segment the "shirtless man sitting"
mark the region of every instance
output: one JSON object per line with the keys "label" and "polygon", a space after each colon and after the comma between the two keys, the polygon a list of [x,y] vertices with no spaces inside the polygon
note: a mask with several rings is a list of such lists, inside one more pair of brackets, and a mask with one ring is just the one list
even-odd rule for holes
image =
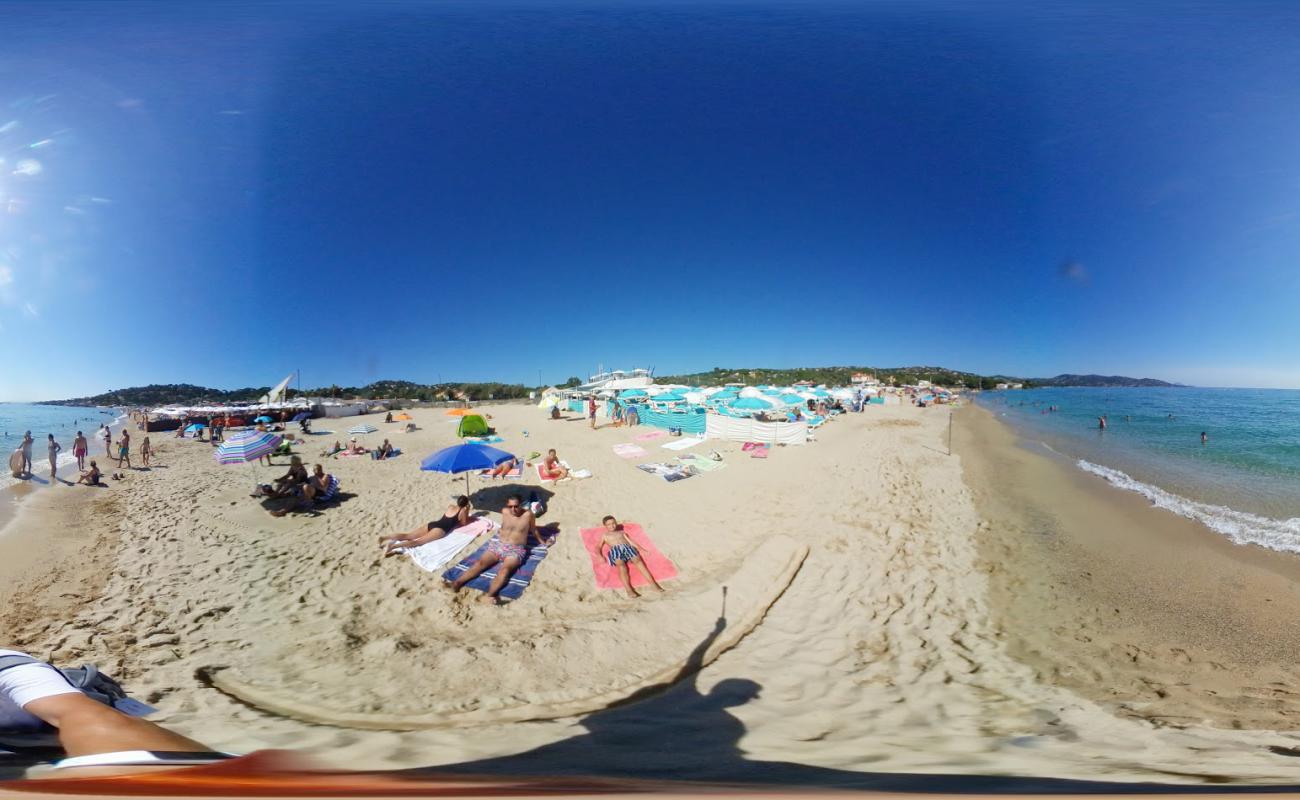
{"label": "shirtless man sitting", "polygon": [[556,481],[565,479],[570,477],[569,470],[560,463],[555,449],[550,449],[543,461],[541,470],[543,479]]}
{"label": "shirtless man sitting", "polygon": [[502,513],[501,529],[489,543],[486,551],[476,563],[450,584],[452,590],[457,591],[486,570],[499,563],[500,567],[488,590],[480,600],[493,605],[500,603],[499,594],[513,573],[523,564],[527,557],[529,539],[534,538],[540,546],[549,546],[554,543],[554,538],[544,540],[538,532],[535,516],[524,504],[522,495],[512,494],[508,499]]}

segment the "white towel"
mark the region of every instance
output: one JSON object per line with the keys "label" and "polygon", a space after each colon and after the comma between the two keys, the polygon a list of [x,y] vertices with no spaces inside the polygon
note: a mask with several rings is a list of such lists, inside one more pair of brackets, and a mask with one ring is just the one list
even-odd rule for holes
{"label": "white towel", "polygon": [[492,531],[497,524],[487,517],[481,517],[451,532],[445,537],[405,551],[419,567],[430,572],[437,570],[448,563],[463,549],[482,533]]}
{"label": "white towel", "polygon": [[673,450],[683,450],[701,443],[706,440],[702,438],[690,437],[685,437],[660,446],[663,448]]}

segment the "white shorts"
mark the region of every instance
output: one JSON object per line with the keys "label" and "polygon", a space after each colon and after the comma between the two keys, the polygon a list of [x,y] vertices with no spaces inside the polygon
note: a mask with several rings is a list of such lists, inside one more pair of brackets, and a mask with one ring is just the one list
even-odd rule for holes
{"label": "white shorts", "polygon": [[[10,730],[41,727],[43,721],[22,709],[29,703],[48,697],[79,692],[54,668],[44,663],[19,665],[0,671],[0,730]],[[19,651],[0,649],[0,655],[27,655]]]}

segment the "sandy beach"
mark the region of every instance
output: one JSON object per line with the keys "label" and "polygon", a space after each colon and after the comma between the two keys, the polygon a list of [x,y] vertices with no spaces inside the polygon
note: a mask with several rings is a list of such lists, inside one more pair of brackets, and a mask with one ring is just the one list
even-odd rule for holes
{"label": "sandy beach", "polygon": [[[161,711],[157,719],[215,747],[241,752],[270,747],[306,748],[330,762],[372,768],[423,767],[478,760],[484,769],[709,778],[742,776],[760,767],[797,782],[850,785],[862,772],[933,773],[1189,782],[1294,780],[1296,761],[1267,748],[1299,746],[1295,560],[1215,540],[1023,448],[982,409],[959,409],[953,455],[947,453],[948,408],[876,407],[828,423],[807,446],[775,448],[768,460],[749,458],[736,442],[699,445],[722,453],[726,468],[670,484],[611,452],[633,435],[575,419],[552,422],[530,405],[484,407],[509,451],[522,455],[551,448],[593,477],[540,487],[531,468],[517,485],[472,477],[471,496],[495,520],[509,491],[541,492],[560,536],[520,601],[485,607],[470,590],[456,596],[405,557],[382,559],[377,537],[436,518],[465,479],[418,470],[419,458],[454,441],[455,420],[432,408],[410,412],[422,429],[409,435],[380,419],[318,420],[303,457],[341,478],[345,500],[316,514],[273,518],[250,496],[254,467],[218,467],[207,444],[155,434],[156,466],[103,489],[42,487],[30,492],[0,538],[4,629],[11,644],[62,663],[97,662]],[[634,600],[596,588],[579,533],[608,513],[642,525],[681,572],[663,594]],[[405,452],[393,461],[315,458],[355,422],[368,421]],[[671,457],[661,440],[641,443],[657,462]]]}

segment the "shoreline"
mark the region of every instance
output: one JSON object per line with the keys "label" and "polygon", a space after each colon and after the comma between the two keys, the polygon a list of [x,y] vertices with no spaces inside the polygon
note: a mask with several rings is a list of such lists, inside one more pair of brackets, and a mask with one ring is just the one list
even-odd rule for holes
{"label": "shoreline", "polygon": [[953,447],[962,456],[964,476],[982,520],[979,547],[990,569],[990,609],[1014,656],[1033,668],[1039,678],[1095,700],[1116,713],[1172,728],[1203,723],[1226,729],[1300,730],[1300,673],[1293,660],[1300,647],[1300,557],[1258,546],[1235,544],[1202,524],[1154,506],[1141,495],[1118,488],[1037,442],[1027,440],[985,408],[974,406],[960,412]]}

